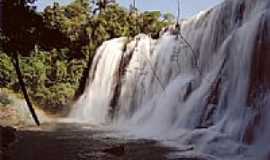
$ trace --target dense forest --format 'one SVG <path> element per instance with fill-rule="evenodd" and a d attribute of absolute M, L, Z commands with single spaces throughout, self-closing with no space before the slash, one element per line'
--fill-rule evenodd
<path fill-rule="evenodd" d="M 174 23 L 175 19 L 173 15 L 168 13 L 162 14 L 158 11 L 149 11 L 141 12 L 132 4 L 128 10 L 113 1 L 98 1 L 90 2 L 87 0 L 76 0 L 65 6 L 55 3 L 51 6 L 46 7 L 44 11 L 37 12 L 34 1 L 27 1 L 7 0 L 3 2 L 3 14 L 4 24 L 1 31 L 0 66 L 0 88 L 4 88 L 12 90 L 16 93 L 20 92 L 20 86 L 14 66 L 14 57 L 18 59 L 19 67 L 29 95 L 35 105 L 51 113 L 57 113 L 67 110 L 70 103 L 80 95 L 82 94 L 96 49 L 106 40 L 123 36 L 131 38 L 140 33 L 144 33 L 150 35 L 154 38 L 158 38 L 160 32 L 164 27 Z M 3 104 L 8 102 L 3 100 Z M 15 23 L 13 17 L 16 17 Z"/>

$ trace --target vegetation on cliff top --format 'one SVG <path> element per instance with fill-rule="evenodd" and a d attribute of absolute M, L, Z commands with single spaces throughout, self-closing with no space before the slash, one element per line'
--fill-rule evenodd
<path fill-rule="evenodd" d="M 85 80 L 87 78 L 89 69 L 96 50 L 105 40 L 122 36 L 132 37 L 139 33 L 143 33 L 148 34 L 154 37 L 158 37 L 159 33 L 163 27 L 173 23 L 173 16 L 169 14 L 162 15 L 159 11 L 143 12 L 139 12 L 133 6 L 129 11 L 115 3 L 108 4 L 101 10 L 98 2 L 91 3 L 87 0 L 77 0 L 66 6 L 62 6 L 57 3 L 47 7 L 44 11 L 40 13 L 34 11 L 38 18 L 37 22 L 42 21 L 39 23 L 35 23 L 32 27 L 31 33 L 37 30 L 38 36 L 33 36 L 32 39 L 22 39 L 25 41 L 31 41 L 35 45 L 34 49 L 28 50 L 20 49 L 23 53 L 19 55 L 20 66 L 27 89 L 31 98 L 37 106 L 39 106 L 45 110 L 51 112 L 63 111 L 69 103 L 83 92 Z M 20 87 L 12 61 L 10 53 L 0 46 L 0 88 L 7 88 L 18 92 Z M 41 36 L 43 39 L 42 43 L 36 38 Z M 1 36 L 1 42 L 5 43 L 6 39 Z M 61 34 L 55 34 L 58 32 L 47 32 L 49 31 L 57 31 Z M 22 44 L 21 48 L 28 48 Z M 40 29 L 40 24 L 45 25 Z"/>

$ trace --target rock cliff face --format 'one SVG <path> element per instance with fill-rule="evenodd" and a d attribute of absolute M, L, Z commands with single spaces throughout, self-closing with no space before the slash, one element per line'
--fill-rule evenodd
<path fill-rule="evenodd" d="M 104 43 L 97 52 L 90 75 L 88 87 L 83 95 L 75 105 L 71 117 L 81 121 L 98 124 L 108 123 L 121 130 L 128 130 L 131 134 L 141 137 L 161 139 L 178 146 L 194 145 L 193 150 L 190 154 L 202 153 L 211 157 L 225 159 L 264 159 L 268 160 L 270 152 L 269 142 L 270 128 L 267 124 L 270 120 L 270 74 L 269 70 L 270 64 L 270 0 L 225 0 L 223 3 L 188 20 L 181 22 L 181 35 L 177 35 L 173 29 L 166 29 L 157 41 L 146 35 L 139 35 L 131 42 L 126 45 L 127 38 L 114 39 Z"/>
<path fill-rule="evenodd" d="M 263 17 L 259 28 L 261 29 L 258 33 L 256 37 L 256 40 L 253 55 L 253 60 L 251 65 L 252 67 L 251 72 L 250 83 L 249 98 L 249 102 L 255 104 L 256 104 L 256 101 L 254 100 L 260 96 L 260 94 L 265 94 L 270 88 L 270 69 L 269 71 L 270 63 L 270 24 L 269 19 L 270 15 L 266 12 Z"/>
<path fill-rule="evenodd" d="M 265 14 L 260 24 L 261 31 L 258 33 L 255 47 L 254 48 L 253 57 L 251 67 L 250 82 L 248 102 L 250 106 L 253 106 L 257 113 L 256 115 L 247 128 L 246 133 L 245 140 L 248 144 L 253 143 L 256 138 L 254 134 L 260 126 L 265 126 L 262 116 L 268 116 L 270 115 L 265 115 L 264 110 L 265 107 L 270 107 L 268 102 L 265 105 L 265 100 L 269 94 L 270 88 L 270 69 L 269 71 L 270 63 L 270 18 L 269 20 L 270 15 Z"/>

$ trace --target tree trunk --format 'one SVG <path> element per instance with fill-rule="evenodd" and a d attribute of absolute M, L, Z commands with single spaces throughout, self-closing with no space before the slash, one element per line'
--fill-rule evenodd
<path fill-rule="evenodd" d="M 16 72 L 19 82 L 21 88 L 26 102 L 27 102 L 28 107 L 33 119 L 34 119 L 35 122 L 38 127 L 40 124 L 39 120 L 35 111 L 28 95 L 25 84 L 23 80 L 23 78 L 20 68 L 19 62 L 18 53 L 15 53 L 13 57 L 13 64 L 15 68 Z"/>

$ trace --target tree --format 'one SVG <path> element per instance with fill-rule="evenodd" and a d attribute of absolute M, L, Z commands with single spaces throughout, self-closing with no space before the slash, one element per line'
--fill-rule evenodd
<path fill-rule="evenodd" d="M 40 123 L 31 102 L 26 89 L 20 69 L 18 54 L 25 54 L 34 47 L 33 31 L 37 28 L 33 28 L 32 24 L 40 21 L 40 17 L 34 13 L 34 8 L 28 5 L 29 1 L 5 0 L 3 3 L 3 23 L 2 30 L 5 37 L 4 42 L 4 51 L 10 55 L 13 59 L 13 64 L 15 68 L 24 97 L 27 103 L 32 116 L 36 124 L 40 126 Z M 15 21 L 12 19 L 16 16 L 22 16 L 19 18 Z M 25 20 L 27 22 L 21 22 Z"/>
<path fill-rule="evenodd" d="M 48 6 L 45 10 L 42 16 L 43 16 L 44 22 L 47 27 L 51 29 L 57 29 L 64 35 L 68 38 L 69 43 L 65 47 L 69 48 L 70 51 L 69 56 L 71 58 L 86 58 L 87 56 L 82 51 L 82 47 L 88 45 L 89 43 L 89 33 L 91 29 L 86 25 L 88 24 L 90 15 L 89 10 L 91 9 L 89 5 L 90 4 L 85 1 L 87 0 L 77 0 L 72 3 L 71 4 L 64 7 L 60 6 L 58 3 L 54 3 L 53 6 Z M 58 43 L 60 42 L 55 42 Z"/>
<path fill-rule="evenodd" d="M 98 6 L 98 7 L 95 11 L 94 9 L 94 14 L 97 10 L 98 11 L 101 13 L 105 10 L 110 3 L 115 3 L 115 0 L 97 0 L 96 2 L 96 6 Z"/>
<path fill-rule="evenodd" d="M 61 45 L 67 42 L 62 34 L 58 32 L 56 28 L 51 29 L 44 27 L 42 16 L 35 11 L 36 7 L 31 5 L 36 1 L 34 0 L 4 0 L 2 6 L 3 11 L 2 30 L 3 35 L 2 42 L 4 52 L 12 58 L 14 67 L 19 81 L 20 86 L 32 116 L 36 124 L 40 126 L 40 123 L 33 107 L 26 88 L 20 68 L 19 56 L 28 56 L 37 44 L 44 48 L 59 47 L 54 45 L 55 44 L 59 45 L 61 43 L 55 43 L 53 42 L 61 40 L 62 44 Z M 54 40 L 48 41 L 50 35 L 54 35 Z M 13 18 L 16 17 L 16 20 Z"/>
<path fill-rule="evenodd" d="M 5 0 L 9 5 L 9 12 L 5 11 L 5 23 L 4 48 L 0 50 L 10 56 L 0 56 L 0 61 L 9 63 L 0 69 L 0 78 L 10 75 L 4 81 L 0 82 L 0 85 L 7 86 L 11 89 L 17 91 L 19 84 L 13 79 L 16 75 L 15 70 L 9 60 L 11 57 L 15 63 L 16 57 L 14 53 L 16 53 L 21 65 L 18 67 L 22 72 L 23 79 L 27 82 L 26 87 L 31 100 L 50 113 L 54 113 L 58 112 L 67 105 L 76 91 L 78 91 L 74 98 L 76 98 L 82 94 L 85 88 L 88 78 L 89 71 L 92 65 L 92 61 L 97 48 L 106 40 L 123 36 L 129 37 L 133 37 L 142 32 L 154 36 L 158 36 L 161 29 L 168 24 L 164 17 L 160 12 L 140 12 L 135 8 L 130 11 L 120 6 L 112 1 L 95 1 L 91 3 L 86 0 L 76 0 L 65 7 L 57 3 L 47 7 L 44 12 L 37 13 L 31 3 L 23 2 L 22 13 L 18 11 L 18 6 L 9 4 L 20 0 Z M 19 21 L 13 21 L 15 16 Z"/>
<path fill-rule="evenodd" d="M 162 15 L 163 21 L 164 21 L 169 24 L 171 24 L 175 23 L 176 19 L 174 15 L 170 13 L 165 13 Z"/>

